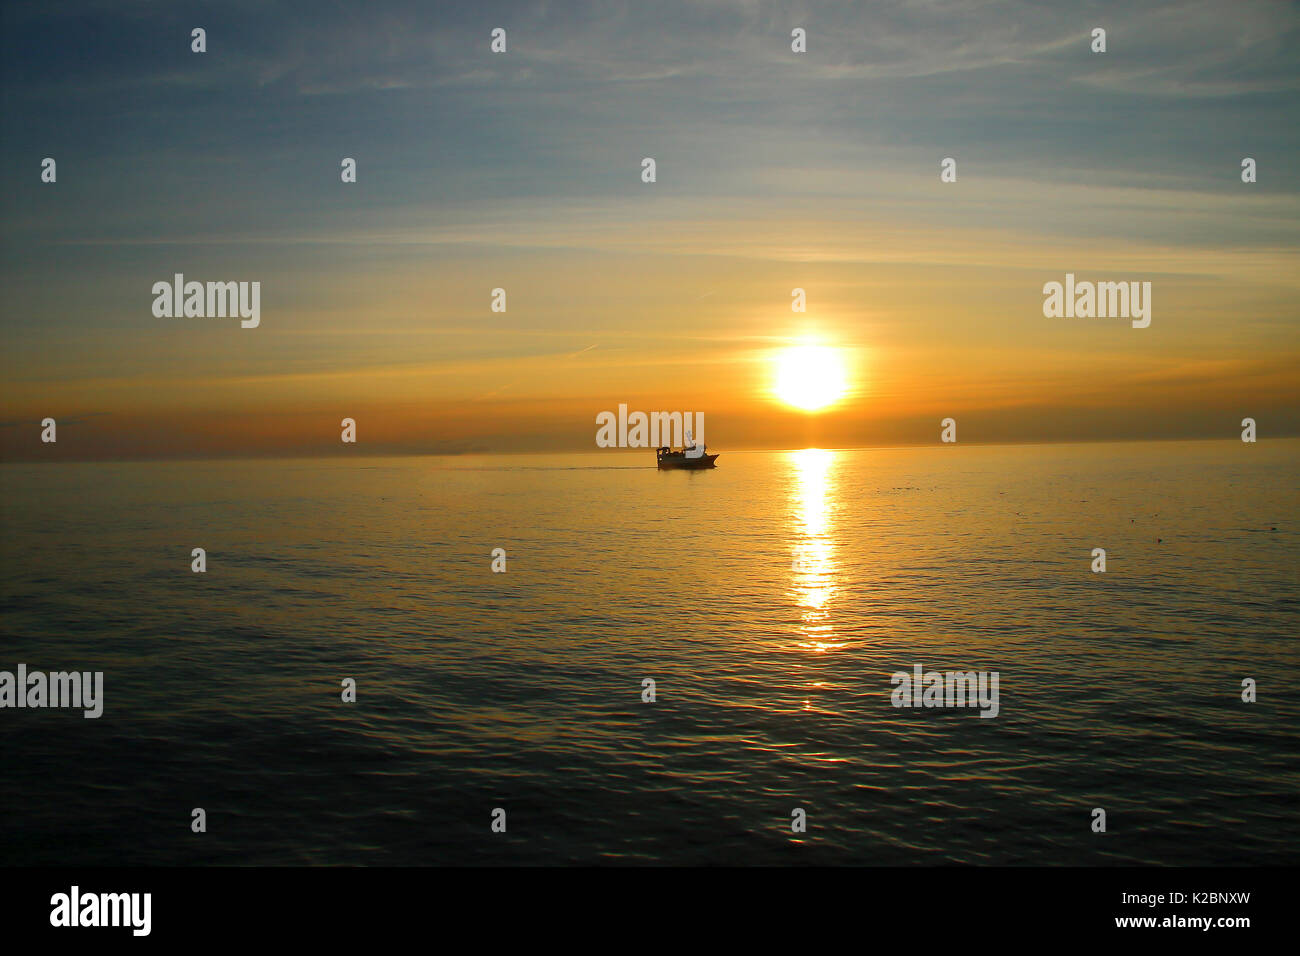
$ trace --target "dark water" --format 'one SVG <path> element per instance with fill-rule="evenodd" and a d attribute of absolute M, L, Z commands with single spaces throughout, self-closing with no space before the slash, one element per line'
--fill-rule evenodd
<path fill-rule="evenodd" d="M 1300 441 L 725 453 L 713 473 L 657 473 L 643 455 L 0 466 L 4 504 L 1 669 L 104 670 L 106 709 L 98 721 L 69 710 L 0 710 L 0 861 L 11 864 L 857 863 L 1170 864 L 1296 863 L 1297 822 L 1297 481 Z M 1000 713 L 891 707 L 891 672 L 924 668 L 1000 672 Z M 790 833 L 791 808 L 807 810 L 808 833 Z M 207 549 L 207 574 L 190 572 L 191 548 Z M 190 832 L 191 808 L 206 808 L 208 833 Z M 1092 548 L 1107 549 L 1108 572 L 1090 573 Z M 490 572 L 492 548 L 506 548 L 508 572 Z M 1258 680 L 1258 703 L 1240 701 L 1244 677 Z M 507 810 L 507 833 L 490 831 L 492 808 Z M 1107 810 L 1107 833 L 1090 831 L 1092 808 Z M 345 677 L 358 681 L 357 703 L 339 700 Z M 657 681 L 657 702 L 641 703 L 642 678 Z"/>

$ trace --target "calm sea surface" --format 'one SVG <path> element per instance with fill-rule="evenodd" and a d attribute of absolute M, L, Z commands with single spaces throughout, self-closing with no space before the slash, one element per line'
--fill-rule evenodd
<path fill-rule="evenodd" d="M 1185 443 L 727 453 L 711 473 L 656 472 L 650 454 L 0 466 L 3 500 L 0 670 L 103 670 L 106 703 L 99 721 L 61 710 L 0 710 L 0 862 L 8 864 L 523 864 L 624 862 L 750 864 L 1294 864 L 1300 858 L 1297 531 L 1300 441 Z M 892 708 L 890 673 L 914 667 L 1000 672 L 1000 712 Z M 792 808 L 807 810 L 808 833 L 790 833 Z M 206 808 L 208 833 L 190 832 L 193 807 Z M 193 547 L 207 549 L 207 573 L 190 572 Z M 1091 573 L 1092 548 L 1107 549 L 1107 573 Z M 1258 680 L 1258 703 L 1240 701 L 1245 677 Z M 1092 808 L 1106 809 L 1107 833 L 1090 831 Z M 507 833 L 490 832 L 494 807 L 507 810 Z M 357 703 L 341 702 L 341 680 L 357 680 Z M 507 573 L 490 571 L 493 548 L 507 550 Z M 657 682 L 657 702 L 641 703 L 643 678 Z"/>

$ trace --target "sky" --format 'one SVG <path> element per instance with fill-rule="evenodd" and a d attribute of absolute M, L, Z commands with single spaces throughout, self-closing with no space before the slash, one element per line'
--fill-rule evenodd
<path fill-rule="evenodd" d="M 1300 434 L 1300 194 L 1300 6 L 1268 0 L 1160 3 L 1016 2 L 296 3 L 6 3 L 0 16 L 3 334 L 0 460 L 339 454 L 341 419 L 355 419 L 360 454 L 594 450 L 598 412 L 628 408 L 703 412 L 710 449 L 936 443 L 943 417 L 956 418 L 961 442 L 1018 442 L 1239 436 L 1242 417 L 1256 418 L 1261 437 Z M 773 399 L 774 357 L 805 341 L 831 346 L 848 366 L 848 391 L 834 407 L 810 414 Z M 1043 316 L 1044 283 L 1078 279 L 1151 282 L 1152 323 Z M 188 280 L 261 282 L 260 326 L 217 317 L 155 317 L 151 287 L 181 272 Z M 58 443 L 40 442 L 43 418 L 58 421 Z M 340 182 L 342 158 L 357 160 L 357 183 Z M 1241 182 L 1242 157 L 1256 159 L 1258 182 Z M 206 29 L 207 53 L 191 52 L 192 28 Z M 791 52 L 793 28 L 807 30 L 807 53 Z M 57 160 L 57 182 L 40 181 L 44 157 Z M 1093 27 L 1106 29 L 1106 53 L 1091 52 Z M 791 289 L 806 290 L 807 312 L 791 311 Z M 956 159 L 957 181 L 940 181 L 943 158 Z M 492 289 L 506 289 L 506 312 L 491 312 Z M 507 53 L 489 50 L 496 27 L 506 30 Z M 656 182 L 642 182 L 642 158 L 656 159 Z"/>

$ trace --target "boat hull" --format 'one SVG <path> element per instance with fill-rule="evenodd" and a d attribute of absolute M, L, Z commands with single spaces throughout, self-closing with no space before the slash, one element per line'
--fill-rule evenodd
<path fill-rule="evenodd" d="M 715 467 L 715 462 L 719 454 L 706 454 L 692 459 L 682 455 L 659 456 L 657 460 L 658 468 L 662 470 L 694 470 L 711 468 Z"/>

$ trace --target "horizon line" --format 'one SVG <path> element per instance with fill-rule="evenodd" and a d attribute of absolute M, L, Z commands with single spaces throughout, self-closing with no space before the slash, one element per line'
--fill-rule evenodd
<path fill-rule="evenodd" d="M 177 462 L 266 461 L 366 458 L 448 458 L 596 454 L 619 453 L 625 455 L 642 454 L 654 448 L 594 448 L 495 450 L 479 449 L 460 451 L 363 450 L 358 446 L 353 452 L 283 452 L 271 454 L 244 453 L 180 455 L 146 455 L 127 457 L 62 457 L 51 460 L 36 458 L 18 458 L 0 459 L 0 465 L 95 463 L 154 463 Z M 836 451 L 935 448 L 964 445 L 983 447 L 1008 447 L 1161 443 L 1240 442 L 1240 437 L 1215 436 L 1181 437 L 1039 439 L 1012 441 L 991 441 L 965 440 L 951 443 L 933 442 L 839 445 L 834 444 L 775 447 L 769 446 L 740 446 L 722 450 L 719 454 L 761 452 L 792 452 L 812 450 Z M 1300 439 L 1300 433 L 1286 433 L 1270 437 L 1274 440 L 1291 441 Z"/>

